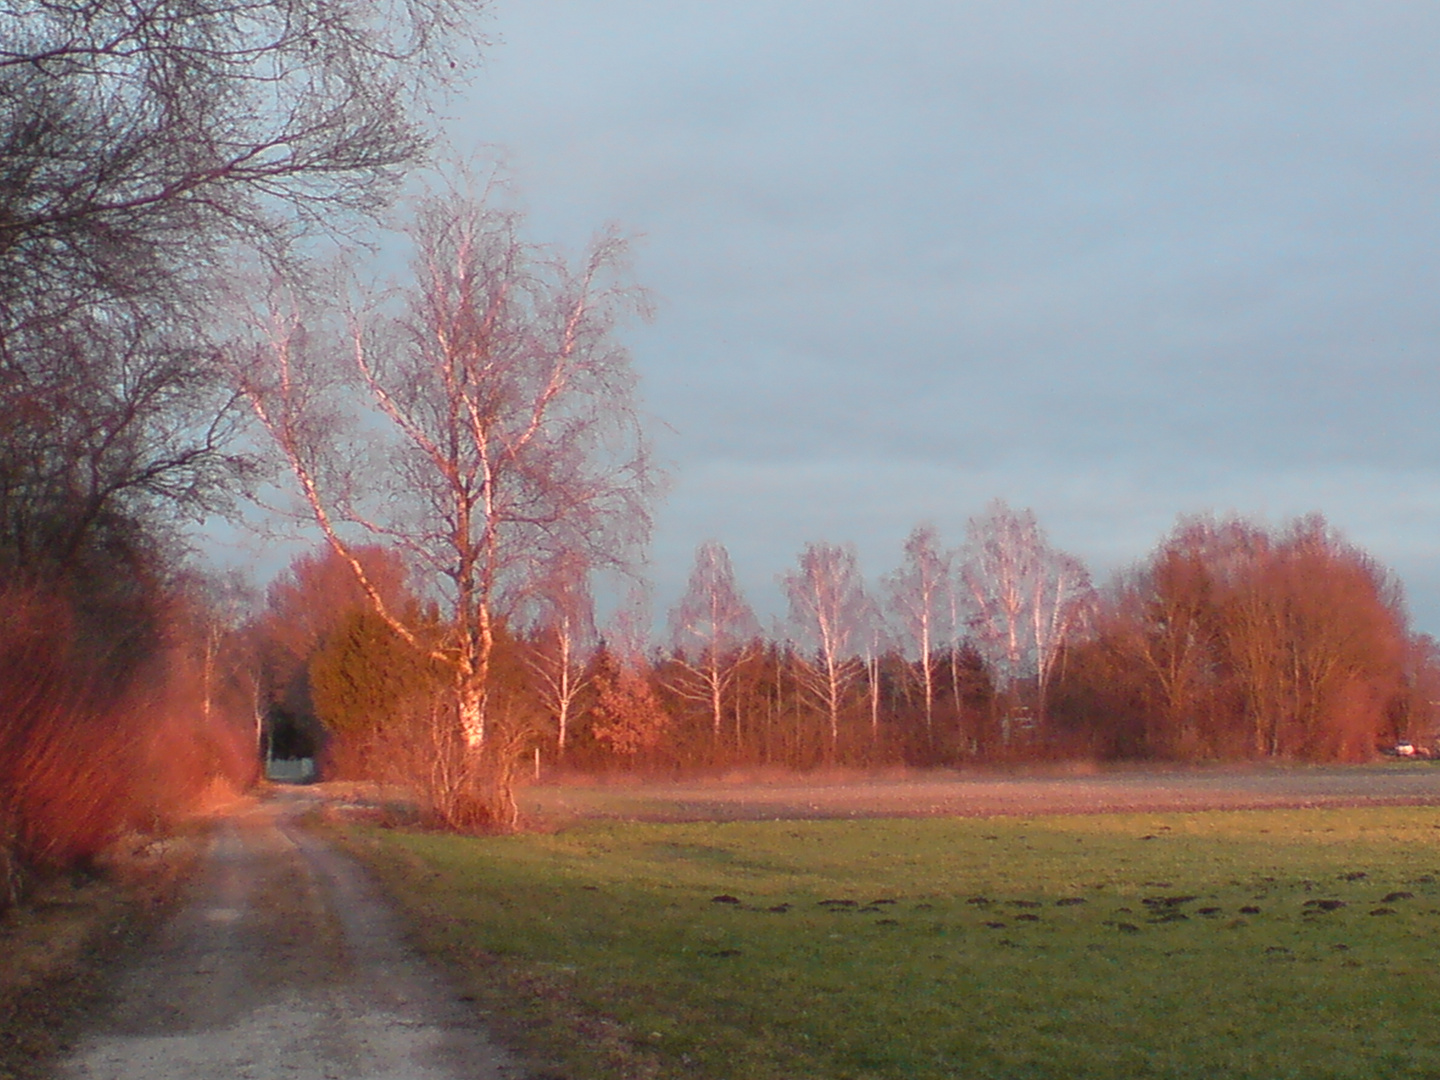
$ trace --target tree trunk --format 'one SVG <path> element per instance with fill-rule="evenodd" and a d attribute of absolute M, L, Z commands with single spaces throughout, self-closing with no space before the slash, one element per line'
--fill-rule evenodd
<path fill-rule="evenodd" d="M 486 737 L 486 696 L 483 683 L 474 677 L 462 674 L 457 680 L 456 696 L 459 725 L 467 746 L 473 751 L 477 751 L 484 744 Z"/>

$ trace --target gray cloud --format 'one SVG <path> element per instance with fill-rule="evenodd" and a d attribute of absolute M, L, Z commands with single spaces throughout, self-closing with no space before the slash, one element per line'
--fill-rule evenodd
<path fill-rule="evenodd" d="M 856 539 L 869 566 L 883 570 L 918 517 L 933 517 L 953 535 L 994 494 L 1036 508 L 1056 538 L 1104 567 L 1142 556 L 1179 513 L 1210 509 L 1281 515 L 1318 509 L 1405 574 L 1424 627 L 1440 630 L 1440 577 L 1433 566 L 1440 527 L 1437 344 L 1437 171 L 1440 167 L 1440 8 L 1422 3 L 819 3 L 784 0 L 708 5 L 568 0 L 501 1 L 493 25 L 502 40 L 453 122 L 456 142 L 504 145 L 538 233 L 573 247 L 609 219 L 643 233 L 637 268 L 661 300 L 660 321 L 631 335 L 653 410 L 676 429 L 662 441 L 679 477 L 656 548 L 663 607 L 696 542 L 712 534 L 731 544 L 745 579 L 762 590 L 807 538 Z"/>

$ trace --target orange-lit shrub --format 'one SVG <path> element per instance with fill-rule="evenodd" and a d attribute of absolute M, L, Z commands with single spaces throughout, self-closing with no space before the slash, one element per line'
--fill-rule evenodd
<path fill-rule="evenodd" d="M 154 832 L 197 808 L 221 786 L 234 790 L 253 765 L 242 738 L 217 719 L 207 727 L 199 718 L 181 649 L 164 649 L 138 663 L 130 656 L 122 665 L 78 647 L 81 640 L 93 645 L 93 635 L 81 635 L 71 606 L 54 595 L 34 588 L 11 587 L 0 593 L 0 910 L 16 902 L 32 875 L 71 869 L 91 862 L 121 835 L 131 831 Z"/>

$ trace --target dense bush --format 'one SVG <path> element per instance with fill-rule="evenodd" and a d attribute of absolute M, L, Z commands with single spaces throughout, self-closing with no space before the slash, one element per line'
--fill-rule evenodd
<path fill-rule="evenodd" d="M 104 635 L 76 614 L 74 605 L 53 590 L 13 586 L 0 593 L 0 910 L 18 901 L 33 877 L 87 865 L 125 833 L 155 833 L 251 779 L 255 757 L 244 733 L 219 711 L 200 708 L 203 676 L 183 638 L 163 640 L 145 658 L 104 650 Z"/>

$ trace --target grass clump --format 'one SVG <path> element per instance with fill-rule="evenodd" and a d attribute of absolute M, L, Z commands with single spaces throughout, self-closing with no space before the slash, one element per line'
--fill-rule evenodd
<path fill-rule="evenodd" d="M 457 966 L 484 1010 L 561 1075 L 750 1078 L 1094 1077 L 1427 1077 L 1440 1074 L 1440 1049 L 1428 1035 L 1440 917 L 1440 810 L 1385 808 L 988 819 L 940 819 L 588 826 L 558 834 L 473 839 L 377 830 L 351 833 L 352 845 L 375 865 L 411 913 L 424 946 Z"/>

